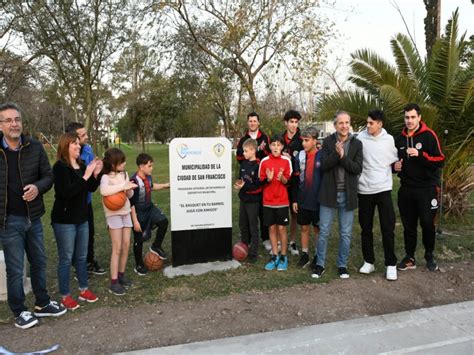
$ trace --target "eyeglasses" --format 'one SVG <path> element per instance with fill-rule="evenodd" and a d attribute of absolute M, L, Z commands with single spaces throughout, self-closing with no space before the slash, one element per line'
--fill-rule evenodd
<path fill-rule="evenodd" d="M 16 118 L 11 119 L 13 118 L 9 118 L 1 120 L 0 121 L 0 122 L 8 124 L 12 124 L 14 122 L 19 123 L 23 122 L 22 121 L 21 117 L 14 117 Z"/>

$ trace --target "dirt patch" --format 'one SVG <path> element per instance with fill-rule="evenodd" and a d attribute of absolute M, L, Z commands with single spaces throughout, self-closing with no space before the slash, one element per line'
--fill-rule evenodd
<path fill-rule="evenodd" d="M 415 271 L 399 272 L 399 281 L 387 282 L 380 273 L 373 276 L 354 275 L 349 280 L 333 280 L 328 283 L 317 283 L 267 292 L 255 292 L 199 301 L 177 301 L 134 307 L 104 307 L 78 314 L 70 313 L 58 319 L 43 320 L 40 325 L 27 330 L 16 329 L 12 324 L 0 326 L 0 344 L 12 351 L 23 352 L 44 349 L 58 342 L 61 346 L 60 353 L 107 353 L 157 347 L 276 330 L 384 314 L 458 302 L 474 299 L 474 262 L 445 264 L 442 272 L 431 273 L 420 267 Z M 179 290 L 169 290 L 171 298 Z"/>

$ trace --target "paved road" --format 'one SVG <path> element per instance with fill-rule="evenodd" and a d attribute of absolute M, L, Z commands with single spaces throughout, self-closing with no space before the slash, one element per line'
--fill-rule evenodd
<path fill-rule="evenodd" d="M 219 354 L 252 354 L 285 353 L 290 355 L 303 354 L 452 354 L 474 354 L 474 301 L 466 302 L 385 315 L 324 324 L 258 334 L 158 348 L 132 352 L 128 354 L 203 354 L 208 355 Z"/>

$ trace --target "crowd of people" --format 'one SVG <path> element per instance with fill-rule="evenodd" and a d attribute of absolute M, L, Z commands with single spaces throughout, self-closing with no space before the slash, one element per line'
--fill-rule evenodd
<path fill-rule="evenodd" d="M 240 164 L 239 177 L 233 186 L 239 190 L 240 206 L 239 220 L 241 241 L 249 245 L 249 262 L 256 263 L 260 238 L 272 257 L 265 266 L 266 270 L 286 271 L 288 267 L 288 252 L 301 257 L 296 266 L 302 268 L 311 265 L 312 278 L 321 278 L 325 272 L 327 247 L 334 217 L 338 216 L 339 244 L 336 265 L 340 279 L 350 278 L 347 266 L 352 238 L 354 212 L 358 208 L 362 250 L 364 261 L 358 272 L 368 274 L 375 271 L 374 237 L 373 228 L 375 209 L 378 210 L 387 280 L 397 281 L 397 270 L 416 269 L 415 257 L 418 220 L 421 226 L 426 266 L 431 272 L 439 269 L 433 253 L 435 242 L 435 218 L 439 203 L 440 174 L 444 159 L 437 136 L 422 120 L 420 107 L 413 102 L 404 107 L 404 128 L 395 140 L 384 128 L 385 113 L 377 108 L 368 112 L 366 128 L 356 136 L 351 133 L 351 118 L 349 112 L 337 111 L 333 121 L 335 132 L 323 139 L 322 147 L 319 143 L 318 131 L 311 126 L 300 131 L 298 126 L 301 119 L 300 112 L 290 110 L 284 116 L 286 131 L 270 138 L 260 129 L 260 117 L 254 111 L 247 116 L 248 130 L 237 145 L 237 159 Z M 398 192 L 398 205 L 404 232 L 405 256 L 398 262 L 395 252 L 395 213 L 392 199 L 393 173 L 398 173 L 400 180 L 400 188 Z M 310 261 L 309 242 L 312 228 L 314 232 L 315 242 L 314 258 Z M 300 225 L 301 235 L 301 254 L 296 242 L 296 225 Z M 288 243 L 287 225 L 290 225 L 290 239 Z M 257 215 L 260 219 L 260 234 L 259 238 Z"/>
<path fill-rule="evenodd" d="M 418 219 L 421 224 L 427 269 L 435 272 L 438 268 L 433 254 L 435 243 L 434 220 L 439 202 L 440 169 L 444 159 L 437 136 L 421 119 L 420 108 L 415 103 L 404 107 L 405 128 L 395 140 L 383 127 L 385 117 L 382 111 L 375 109 L 368 113 L 367 128 L 356 137 L 351 132 L 351 117 L 347 112 L 339 111 L 334 118 L 335 133 L 325 138 L 321 146 L 315 127 L 298 128 L 302 114 L 292 109 L 284 115 L 286 131 L 270 138 L 260 130 L 260 117 L 254 111 L 247 116 L 248 131 L 239 141 L 236 155 L 240 166 L 239 177 L 234 184 L 240 199 L 239 222 L 241 241 L 249 246 L 248 263 L 257 263 L 260 240 L 271 255 L 264 270 L 286 271 L 289 266 L 288 252 L 301 257 L 296 267 L 303 268 L 311 264 L 311 276 L 318 279 L 324 275 L 328 241 L 334 216 L 338 214 L 339 250 L 336 264 L 340 278 L 349 278 L 347 266 L 352 238 L 354 212 L 358 207 L 364 262 L 359 271 L 367 275 L 374 271 L 373 222 L 376 206 L 379 213 L 387 280 L 396 280 L 398 271 L 416 268 L 415 256 Z M 15 318 L 15 326 L 26 329 L 36 325 L 39 317 L 56 317 L 81 306 L 79 302 L 96 302 L 99 298 L 89 287 L 88 273 L 103 275 L 105 270 L 96 259 L 94 252 L 94 216 L 91 194 L 98 189 L 103 199 L 103 207 L 111 243 L 109 291 L 117 296 L 124 295 L 133 282 L 125 275 L 132 231 L 135 272 L 142 277 L 148 271 L 143 261 L 143 243 L 151 238 L 155 228 L 157 233 L 149 251 L 165 261 L 167 254 L 161 247 L 168 228 L 168 217 L 152 202 L 151 191 L 170 188 L 170 183 L 157 183 L 152 180 L 153 158 L 144 152 L 136 157 L 137 172 L 130 178 L 125 169 L 126 155 L 118 148 L 107 149 L 102 160 L 95 157 L 88 143 L 87 131 L 82 124 L 75 122 L 68 125 L 58 144 L 57 159 L 52 168 L 42 144 L 36 140 L 23 134 L 22 116 L 19 107 L 11 102 L 0 106 L 0 239 L 5 257 L 7 280 L 8 304 Z M 41 218 L 45 211 L 43 196 L 54 185 L 54 201 L 51 213 L 51 222 L 58 251 L 57 277 L 61 298 L 60 302 L 52 301 L 46 288 L 46 259 Z M 399 174 L 401 186 L 398 192 L 398 205 L 404 230 L 405 256 L 398 264 L 394 246 L 395 213 L 391 196 L 393 172 Z M 23 282 L 25 252 L 29 263 L 31 282 L 35 300 L 34 312 L 30 312 L 25 305 Z M 108 197 L 123 195 L 123 203 L 115 209 L 105 202 Z M 71 292 L 70 279 L 72 267 L 78 284 L 77 297 Z M 310 239 L 312 229 L 316 239 L 314 257 L 310 262 Z M 297 244 L 297 224 L 301 231 L 300 249 Z M 286 231 L 289 224 L 291 229 L 289 239 Z"/>
<path fill-rule="evenodd" d="M 0 194 L 2 198 L 0 205 L 0 237 L 6 264 L 8 304 L 15 318 L 15 327 L 26 329 L 38 324 L 39 317 L 57 317 L 80 307 L 78 301 L 94 303 L 99 299 L 89 287 L 88 273 L 103 275 L 105 271 L 96 259 L 94 252 L 94 222 L 91 193 L 98 189 L 104 200 L 111 195 L 124 194 L 123 204 L 114 209 L 103 201 L 103 207 L 111 242 L 110 273 L 110 292 L 118 296 L 124 295 L 133 282 L 125 275 L 132 229 L 134 237 L 135 272 L 139 275 L 145 275 L 147 271 L 142 259 L 143 241 L 150 239 L 152 231 L 156 229 L 156 237 L 149 250 L 163 260 L 167 258 L 162 243 L 168 227 L 168 219 L 152 202 L 151 191 L 169 188 L 169 183 L 160 184 L 154 183 L 151 177 L 153 170 L 153 157 L 143 152 L 136 158 L 137 172 L 130 179 L 125 169 L 125 155 L 120 149 L 111 148 L 106 151 L 102 160 L 95 157 L 88 143 L 87 131 L 82 124 L 75 122 L 68 125 L 65 133 L 58 139 L 57 160 L 51 168 L 47 154 L 39 141 L 24 135 L 21 112 L 18 106 L 12 103 L 0 105 Z M 51 300 L 46 287 L 46 258 L 41 218 L 45 211 L 43 196 L 54 184 L 54 202 L 51 211 L 51 222 L 58 251 L 57 277 L 61 298 L 59 302 Z M 25 252 L 30 266 L 30 277 L 35 300 L 34 312 L 30 312 L 25 305 L 23 282 Z M 71 267 L 78 283 L 78 296 L 73 296 L 70 286 Z"/>

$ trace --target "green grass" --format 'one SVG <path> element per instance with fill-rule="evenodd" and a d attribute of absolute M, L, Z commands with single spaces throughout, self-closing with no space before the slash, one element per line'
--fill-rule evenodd
<path fill-rule="evenodd" d="M 300 270 L 295 267 L 298 257 L 290 257 L 290 266 L 287 272 L 267 272 L 262 269 L 267 259 L 267 253 L 261 248 L 259 263 L 253 266 L 245 265 L 238 269 L 225 272 L 214 272 L 199 276 L 183 276 L 168 280 L 160 273 L 150 273 L 144 277 L 137 276 L 133 271 L 134 264 L 132 251 L 130 251 L 127 272 L 134 282 L 134 287 L 123 297 L 112 296 L 108 291 L 109 279 L 108 274 L 104 276 L 91 276 L 90 287 L 100 298 L 99 302 L 82 307 L 74 312 L 77 314 L 96 307 L 109 306 L 133 306 L 138 304 L 164 302 L 171 300 L 190 300 L 217 297 L 237 293 L 269 290 L 296 285 L 327 282 L 337 277 L 335 264 L 338 240 L 335 226 L 329 241 L 327 257 L 327 272 L 321 280 L 313 280 L 309 275 L 308 269 Z M 461 223 L 454 221 L 444 221 L 443 230 L 448 233 L 438 240 L 436 250 L 440 262 L 469 260 L 473 258 L 474 244 L 473 246 L 474 223 Z M 54 196 L 53 189 L 44 196 L 47 212 L 43 218 L 45 241 L 48 259 L 47 268 L 48 289 L 54 299 L 59 299 L 56 269 L 57 265 L 57 249 L 50 222 L 50 212 Z M 108 269 L 110 253 L 110 244 L 99 194 L 95 192 L 93 201 L 95 214 L 96 238 L 95 246 L 96 257 L 102 265 Z M 153 177 L 156 183 L 168 181 L 168 147 L 164 145 L 149 145 L 146 150 L 155 158 Z M 355 216 L 351 254 L 348 267 L 352 277 L 358 277 L 357 270 L 362 262 L 360 239 L 360 228 Z M 169 190 L 154 192 L 153 201 L 169 216 Z M 238 219 L 238 195 L 233 192 L 233 239 L 235 243 L 239 238 Z M 131 149 L 123 148 L 127 156 L 127 169 L 130 175 L 135 171 L 135 157 L 141 151 L 138 146 Z M 374 240 L 376 255 L 376 268 L 378 273 L 384 273 L 383 254 L 380 237 Z M 396 245 L 398 259 L 404 257 L 402 230 L 397 210 Z M 11 315 L 7 304 L 4 300 L 0 305 L 0 322 L 9 322 Z M 168 230 L 164 244 L 165 250 L 171 252 L 171 238 Z M 420 238 L 417 255 L 418 261 L 423 262 L 423 249 Z M 376 214 L 374 232 L 376 236 L 380 236 L 378 218 Z M 27 297 L 27 305 L 32 307 L 34 300 L 31 292 Z M 395 202 L 398 188 L 398 180 L 396 177 L 393 196 Z M 77 283 L 71 279 L 71 287 L 75 296 Z M 474 214 L 471 210 L 466 221 L 473 221 Z M 314 244 L 312 240 L 310 253 L 314 253 Z M 143 248 L 148 248 L 151 242 L 147 242 Z"/>

